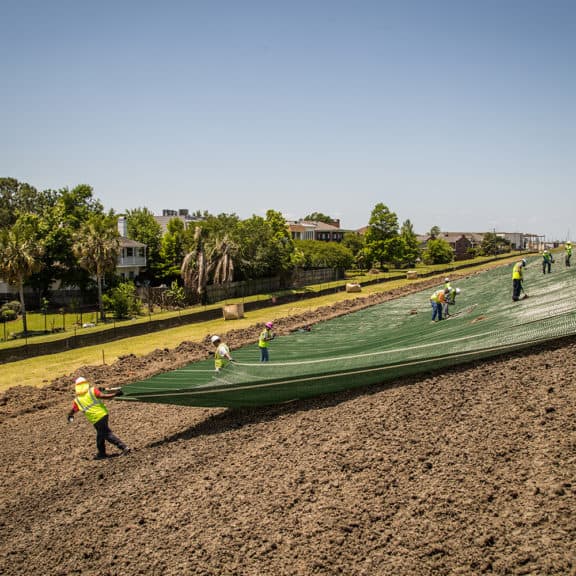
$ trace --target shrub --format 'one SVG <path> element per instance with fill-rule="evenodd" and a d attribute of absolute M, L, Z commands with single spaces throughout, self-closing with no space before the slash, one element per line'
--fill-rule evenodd
<path fill-rule="evenodd" d="M 3 307 L 0 311 L 0 322 L 4 323 L 7 322 L 15 320 L 17 317 L 17 313 L 13 310 L 9 308 Z"/>
<path fill-rule="evenodd" d="M 126 319 L 139 314 L 141 310 L 141 300 L 137 297 L 135 287 L 133 283 L 130 282 L 126 283 L 122 283 L 103 296 L 103 301 L 106 309 L 112 311 L 116 319 Z"/>
<path fill-rule="evenodd" d="M 21 310 L 21 303 L 18 301 L 10 301 L 2 306 L 2 309 L 9 309 L 14 311 L 17 315 L 20 314 Z"/>

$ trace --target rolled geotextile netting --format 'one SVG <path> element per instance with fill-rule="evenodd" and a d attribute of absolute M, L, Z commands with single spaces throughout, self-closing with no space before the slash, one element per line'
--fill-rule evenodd
<path fill-rule="evenodd" d="M 278 337 L 270 345 L 270 363 L 260 363 L 256 328 L 254 344 L 233 351 L 235 363 L 215 374 L 213 359 L 202 361 L 124 387 L 124 399 L 204 406 L 246 406 L 275 403 L 388 380 L 407 375 L 484 358 L 576 333 L 576 269 L 554 264 L 551 274 L 543 274 L 539 258 L 531 258 L 524 272 L 524 289 L 528 296 L 516 302 L 512 300 L 512 263 L 454 281 L 452 285 L 461 289 L 448 318 L 436 323 L 431 322 L 430 296 L 434 289 L 412 294 L 313 325 L 311 332 L 296 332 Z"/>

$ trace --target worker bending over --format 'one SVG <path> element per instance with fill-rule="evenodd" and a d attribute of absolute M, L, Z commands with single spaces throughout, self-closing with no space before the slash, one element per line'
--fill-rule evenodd
<path fill-rule="evenodd" d="M 215 361 L 215 371 L 218 372 L 220 371 L 231 362 L 233 362 L 228 345 L 226 343 L 222 342 L 220 337 L 216 335 L 212 335 L 211 340 L 212 344 L 216 347 L 214 355 Z"/>
<path fill-rule="evenodd" d="M 438 290 L 437 290 L 431 295 L 430 300 L 432 308 L 432 322 L 441 321 L 443 316 L 443 307 L 446 300 L 446 296 L 449 289 L 443 288 Z"/>
<path fill-rule="evenodd" d="M 450 316 L 449 311 L 449 305 L 455 305 L 456 301 L 456 296 L 460 294 L 461 291 L 460 288 L 454 287 L 450 287 L 447 293 L 445 293 L 445 301 L 443 305 L 443 309 L 444 317 L 446 318 Z"/>

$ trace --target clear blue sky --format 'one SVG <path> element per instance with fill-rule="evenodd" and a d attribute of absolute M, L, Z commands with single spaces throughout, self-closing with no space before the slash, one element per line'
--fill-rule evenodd
<path fill-rule="evenodd" d="M 42 189 L 89 184 L 105 207 L 120 211 L 145 206 L 157 214 L 164 208 L 234 213 L 244 218 L 273 209 L 294 220 L 316 210 L 341 219 L 342 227 L 354 229 L 365 225 L 375 204 L 382 202 L 421 234 L 437 224 L 443 231 L 516 231 L 545 234 L 547 239 L 576 238 L 576 0 L 260 0 L 149 1 L 1 0 L 0 62 L 2 77 L 0 96 L 0 175 L 14 177 Z"/>

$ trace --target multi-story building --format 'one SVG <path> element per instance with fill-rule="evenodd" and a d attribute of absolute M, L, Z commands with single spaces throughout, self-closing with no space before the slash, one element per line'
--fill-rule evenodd
<path fill-rule="evenodd" d="M 315 240 L 331 242 L 341 242 L 347 230 L 340 229 L 340 220 L 333 220 L 334 224 L 329 224 L 322 222 L 315 222 L 300 220 L 296 222 L 287 222 L 292 238 L 296 240 Z"/>

